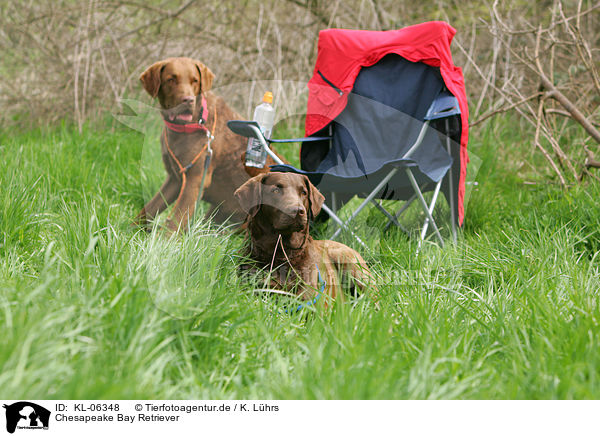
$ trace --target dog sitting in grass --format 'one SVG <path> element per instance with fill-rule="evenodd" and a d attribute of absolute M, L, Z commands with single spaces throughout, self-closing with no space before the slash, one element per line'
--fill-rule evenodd
<path fill-rule="evenodd" d="M 321 291 L 332 298 L 340 297 L 343 289 L 355 294 L 357 288 L 361 290 L 374 281 L 365 261 L 358 252 L 343 244 L 328 240 L 314 240 L 309 233 L 309 221 L 320 212 L 324 197 L 304 175 L 272 172 L 253 177 L 236 190 L 234 194 L 243 210 L 247 213 L 247 226 L 250 238 L 249 255 L 254 264 L 241 267 L 247 272 L 261 269 L 271 272 L 271 287 L 294 293 L 306 300 L 315 299 Z"/>
<path fill-rule="evenodd" d="M 175 204 L 171 216 L 167 221 L 167 227 L 171 230 L 186 229 L 189 219 L 193 216 L 200 191 L 204 188 L 202 199 L 211 204 L 211 209 L 206 214 L 220 224 L 231 218 L 232 222 L 242 222 L 244 215 L 233 196 L 234 191 L 249 178 L 239 157 L 244 155 L 248 139 L 233 133 L 226 126 L 227 121 L 243 118 L 228 106 L 224 99 L 210 92 L 214 76 L 210 69 L 198 60 L 181 57 L 166 59 L 152 64 L 139 76 L 144 88 L 153 98 L 158 98 L 165 125 L 161 137 L 161 153 L 167 177 L 159 192 L 142 208 L 135 221 L 144 227 L 170 205 Z M 213 152 L 212 159 L 208 160 L 208 145 L 209 135 L 214 135 L 211 146 Z M 269 156 L 266 166 L 275 163 Z"/>

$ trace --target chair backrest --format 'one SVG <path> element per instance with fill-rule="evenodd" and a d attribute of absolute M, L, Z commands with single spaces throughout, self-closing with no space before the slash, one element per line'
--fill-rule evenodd
<path fill-rule="evenodd" d="M 372 66 L 362 68 L 356 79 L 345 108 L 331 123 L 332 140 L 330 144 L 310 145 L 302 148 L 302 169 L 343 177 L 359 177 L 375 173 L 385 165 L 401 162 L 408 149 L 414 144 L 422 128 L 425 118 L 433 103 L 445 87 L 438 68 L 417 62 L 411 62 L 396 54 L 389 54 Z M 434 128 L 429 128 L 426 132 L 423 144 L 411 158 L 423 173 L 433 180 L 439 180 L 451 164 L 451 160 Z"/>

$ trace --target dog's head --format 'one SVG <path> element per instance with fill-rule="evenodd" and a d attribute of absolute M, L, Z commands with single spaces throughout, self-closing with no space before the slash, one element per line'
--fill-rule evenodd
<path fill-rule="evenodd" d="M 171 122 L 183 124 L 198 121 L 201 107 L 199 95 L 210 90 L 215 75 L 201 62 L 188 58 L 180 57 L 178 58 L 169 58 L 155 63 L 149 67 L 141 74 L 140 79 L 145 90 L 153 97 L 158 97 L 164 118 Z"/>
<path fill-rule="evenodd" d="M 243 210 L 254 220 L 259 220 L 263 225 L 272 227 L 275 232 L 283 234 L 288 234 L 305 230 L 308 226 L 308 221 L 319 213 L 325 198 L 310 181 L 306 176 L 292 173 L 282 173 L 274 172 L 259 175 L 252 178 L 236 190 L 234 194 Z"/>

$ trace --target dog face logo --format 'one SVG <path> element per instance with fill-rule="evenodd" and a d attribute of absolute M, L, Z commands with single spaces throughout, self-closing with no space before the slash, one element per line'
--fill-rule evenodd
<path fill-rule="evenodd" d="M 6 410 L 6 428 L 9 433 L 14 433 L 17 428 L 22 429 L 48 429 L 50 416 L 51 412 L 48 410 L 34 403 L 22 401 L 8 405 L 2 405 Z"/>

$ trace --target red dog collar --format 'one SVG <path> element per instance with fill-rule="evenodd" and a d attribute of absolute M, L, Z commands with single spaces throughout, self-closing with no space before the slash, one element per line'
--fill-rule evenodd
<path fill-rule="evenodd" d="M 202 96 L 201 106 L 201 111 L 200 118 L 198 122 L 199 123 L 178 124 L 172 123 L 166 120 L 164 122 L 167 128 L 175 132 L 180 133 L 191 133 L 199 131 L 208 131 L 207 127 L 205 126 L 209 113 L 206 99 Z"/>

